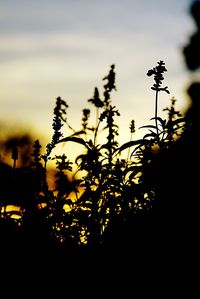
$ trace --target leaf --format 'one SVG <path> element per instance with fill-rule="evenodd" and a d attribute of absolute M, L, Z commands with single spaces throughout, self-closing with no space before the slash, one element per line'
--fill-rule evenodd
<path fill-rule="evenodd" d="M 119 152 L 120 152 L 126 149 L 139 144 L 140 145 L 146 144 L 148 141 L 149 140 L 140 139 L 138 139 L 140 140 L 130 141 L 124 144 L 119 148 Z"/>
<path fill-rule="evenodd" d="M 130 172 L 132 173 L 136 173 L 141 172 L 141 166 L 136 165 L 132 165 L 134 166 L 131 166 L 124 170 L 124 174 L 126 174 Z"/>
<path fill-rule="evenodd" d="M 85 134 L 87 133 L 83 130 L 79 131 L 78 131 L 68 137 L 72 137 L 83 134 Z"/>
<path fill-rule="evenodd" d="M 164 120 L 160 117 L 153 117 L 149 120 L 154 120 L 155 119 L 159 121 L 161 123 L 162 127 L 165 127 L 166 121 L 167 120 Z"/>
<path fill-rule="evenodd" d="M 142 169 L 136 169 L 136 170 L 132 172 L 129 176 L 130 181 L 131 180 L 135 178 L 137 178 L 138 174 L 141 174 L 142 173 Z"/>
<path fill-rule="evenodd" d="M 155 138 L 159 137 L 158 136 L 156 133 L 151 131 L 152 132 L 147 134 L 142 138 L 146 138 L 145 139 L 150 137 Z"/>
<path fill-rule="evenodd" d="M 180 118 L 175 120 L 174 121 L 173 119 L 172 124 L 185 123 L 186 119 L 187 118 Z"/>
<path fill-rule="evenodd" d="M 140 144 L 136 147 L 135 147 L 131 154 L 131 157 L 135 155 L 136 156 L 140 155 L 138 154 L 140 153 L 136 151 L 140 150 L 141 152 L 142 148 L 141 150 L 141 145 L 142 145 L 144 144 Z M 146 144 L 150 142 L 150 140 L 144 140 L 148 142 Z"/>
<path fill-rule="evenodd" d="M 68 136 L 70 137 L 66 137 L 60 140 L 58 143 L 71 141 L 72 142 L 78 143 L 83 145 L 88 148 L 89 148 L 86 141 L 84 139 L 72 136 Z"/>
<path fill-rule="evenodd" d="M 74 204 L 72 200 L 69 198 L 65 199 L 65 202 L 64 203 L 70 206 Z"/>
<path fill-rule="evenodd" d="M 139 127 L 139 129 L 142 128 L 151 128 L 157 130 L 157 127 L 154 125 L 147 125 Z"/>
<path fill-rule="evenodd" d="M 82 161 L 87 159 L 85 158 L 89 155 L 87 154 L 82 154 L 78 156 L 77 156 L 75 160 L 76 165 L 78 162 L 78 160 L 82 160 Z"/>

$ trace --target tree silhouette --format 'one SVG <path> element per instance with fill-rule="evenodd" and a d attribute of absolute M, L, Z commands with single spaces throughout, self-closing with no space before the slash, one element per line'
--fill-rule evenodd
<path fill-rule="evenodd" d="M 186 65 L 189 71 L 192 72 L 196 71 L 197 72 L 199 71 L 200 61 L 200 54 L 199 56 L 200 50 L 200 1 L 194 1 L 191 5 L 190 9 L 190 13 L 194 20 L 197 27 L 196 32 L 190 37 L 189 44 L 184 47 L 183 49 L 183 53 L 185 60 Z M 194 135 L 194 140 L 196 135 L 198 135 L 199 127 L 199 120 L 198 122 L 200 107 L 200 102 L 199 98 L 200 92 L 200 82 L 198 81 L 194 81 L 196 82 L 192 82 L 188 89 L 188 94 L 191 100 L 191 102 L 189 108 L 187 112 L 187 116 L 188 120 L 192 123 L 192 131 Z"/>
<path fill-rule="evenodd" d="M 196 173 L 196 171 L 200 165 L 200 160 L 198 148 L 198 140 L 200 125 L 199 121 L 200 105 L 200 81 L 193 81 L 190 85 L 187 91 L 191 101 L 188 109 L 186 112 L 186 116 L 189 127 L 186 133 L 184 138 L 185 146 L 185 152 L 190 158 L 190 162 L 188 166 L 187 172 Z M 183 48 L 183 53 L 185 61 L 187 67 L 190 72 L 199 72 L 200 60 L 200 56 L 199 52 L 200 48 L 200 1 L 193 1 L 191 5 L 189 11 L 191 16 L 194 20 L 197 28 L 195 33 L 190 37 L 189 44 Z M 199 181 L 197 175 L 188 176 L 188 191 L 188 197 L 191 201 L 190 208 L 188 212 L 192 227 L 191 230 L 192 240 L 194 244 L 193 249 L 195 254 L 196 252 L 195 248 L 198 232 L 199 222 L 198 218 L 199 202 L 197 195 L 199 191 L 198 184 Z M 194 254 L 195 258 L 197 256 Z"/>
<path fill-rule="evenodd" d="M 198 69 L 200 65 L 200 58 L 199 54 L 200 50 L 200 3 L 199 1 L 195 1 L 191 4 L 190 9 L 190 11 L 189 11 L 194 20 L 197 27 L 196 31 L 190 38 L 189 44 L 184 47 L 183 52 L 185 59 L 186 64 L 189 70 L 194 71 Z"/>

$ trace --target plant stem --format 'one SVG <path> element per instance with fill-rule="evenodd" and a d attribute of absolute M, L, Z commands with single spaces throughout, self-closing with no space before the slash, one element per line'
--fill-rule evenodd
<path fill-rule="evenodd" d="M 98 129 L 100 124 L 99 119 L 99 109 L 97 106 L 96 111 L 96 124 L 94 136 L 94 146 L 96 143 L 96 141 Z"/>
<path fill-rule="evenodd" d="M 159 133 L 158 126 L 157 117 L 158 103 L 158 92 L 160 91 L 156 90 L 156 94 L 155 107 L 155 123 L 157 132 L 157 136 Z"/>
<path fill-rule="evenodd" d="M 127 165 L 130 158 L 130 146 L 128 149 L 127 160 Z M 131 132 L 130 141 L 132 141 L 133 137 L 133 132 Z"/>

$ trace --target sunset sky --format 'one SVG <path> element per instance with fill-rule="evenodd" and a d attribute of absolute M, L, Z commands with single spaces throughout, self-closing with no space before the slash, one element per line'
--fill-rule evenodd
<path fill-rule="evenodd" d="M 52 114 L 56 97 L 60 96 L 69 104 L 68 117 L 70 124 L 77 130 L 81 121 L 81 112 L 83 108 L 92 108 L 87 101 L 93 94 L 96 85 L 102 93 L 103 82 L 102 78 L 108 73 L 110 65 L 115 63 L 117 91 L 113 92 L 112 100 L 114 105 L 119 109 L 121 115 L 118 122 L 122 136 L 126 136 L 131 119 L 136 120 L 136 128 L 149 123 L 149 119 L 154 115 L 154 95 L 151 88 L 153 78 L 146 77 L 147 70 L 154 67 L 159 60 L 164 60 L 168 71 L 165 76 L 164 84 L 168 86 L 171 94 L 162 95 L 159 102 L 159 114 L 163 115 L 161 110 L 169 105 L 171 96 L 177 97 L 177 107 L 184 110 L 188 101 L 185 91 L 191 77 L 184 63 L 182 48 L 189 40 L 189 36 L 196 30 L 193 20 L 189 14 L 189 8 L 191 1 L 187 0 L 78 0 L 0 0 L 0 127 L 8 126 L 14 128 L 21 126 L 24 130 L 29 129 L 37 133 L 41 132 L 48 139 L 51 133 Z"/>

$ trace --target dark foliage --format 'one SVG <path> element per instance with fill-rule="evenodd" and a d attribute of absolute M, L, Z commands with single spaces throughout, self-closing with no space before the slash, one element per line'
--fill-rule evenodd
<path fill-rule="evenodd" d="M 137 279 L 142 275 L 152 276 L 151 268 L 159 274 L 169 270 L 172 279 L 175 275 L 173 271 L 184 274 L 196 260 L 199 221 L 198 178 L 199 160 L 198 145 L 199 123 L 198 119 L 200 86 L 198 82 L 192 84 L 188 91 L 192 101 L 191 106 L 183 117 L 176 109 L 176 98 L 171 98 L 170 106 L 163 109 L 166 113 L 165 120 L 158 116 L 158 101 L 163 91 L 169 93 L 168 87 L 163 86 L 164 74 L 167 70 L 163 61 L 159 61 L 156 66 L 147 72 L 148 77 L 154 76 L 154 82 L 151 88 L 155 91 L 155 115 L 151 118 L 153 122 L 139 129 L 145 130 L 143 139 L 134 140 L 135 124 L 134 119 L 130 123 L 130 140 L 120 145 L 117 139 L 119 133 L 116 119 L 120 114 L 116 107 L 112 104 L 111 93 L 116 90 L 115 81 L 115 65 L 111 65 L 109 73 L 102 79 L 107 81 L 103 87 L 103 94 L 101 98 L 99 89 L 95 87 L 93 97 L 87 101 L 96 110 L 96 124 L 90 125 L 90 109 L 86 108 L 82 110 L 83 114 L 80 129 L 76 131 L 68 124 L 66 111 L 68 107 L 67 103 L 59 97 L 56 100 L 52 127 L 53 131 L 52 139 L 43 154 L 39 139 L 32 144 L 31 158 L 27 167 L 16 167 L 19 151 L 15 143 L 11 151 L 13 166 L 0 163 L 0 191 L 1 213 L 0 225 L 1 255 L 6 262 L 4 270 L 12 266 L 12 259 L 15 258 L 15 267 L 20 267 L 25 274 L 35 270 L 40 279 L 44 276 L 51 280 L 53 275 L 65 272 L 62 276 L 77 284 L 77 274 L 80 280 L 85 283 L 97 282 L 103 278 L 103 284 L 109 284 L 110 275 L 116 280 L 123 274 L 118 272 L 128 268 L 132 273 L 125 276 Z M 67 153 L 52 156 L 52 151 L 58 144 L 71 142 L 80 145 L 84 148 L 74 162 L 68 160 Z M 55 160 L 54 187 L 49 186 L 48 177 L 49 173 L 48 164 L 50 160 Z M 67 136 L 63 136 L 62 129 L 65 124 L 71 132 Z M 196 21 L 199 8 L 198 3 L 192 8 Z M 18 210 L 13 212 L 6 208 L 10 205 L 17 206 Z M 72 176 L 74 163 L 78 168 Z M 105 138 L 99 144 L 99 135 Z M 92 279 L 93 273 L 100 275 Z M 127 151 L 127 158 L 122 157 Z M 188 52 L 184 50 L 187 59 Z M 189 62 L 189 69 L 193 68 Z"/>
<path fill-rule="evenodd" d="M 198 1 L 194 1 L 191 6 L 190 9 L 190 13 L 194 20 L 197 27 L 197 28 L 196 32 L 192 35 L 191 35 L 189 44 L 184 47 L 183 51 L 185 59 L 186 64 L 189 70 L 193 71 L 199 68 L 200 64 L 200 58 L 199 54 L 200 50 L 200 2 Z"/>
<path fill-rule="evenodd" d="M 181 188 L 188 185 L 189 178 L 185 175 L 180 179 L 182 172 L 178 172 L 189 162 L 182 150 L 187 147 L 185 136 L 190 139 L 192 119 L 182 117 L 175 107 L 176 100 L 172 98 L 170 107 L 164 109 L 167 113 L 166 119 L 162 119 L 157 115 L 158 103 L 158 95 L 163 92 L 169 93 L 168 87 L 162 87 L 163 72 L 167 71 L 163 61 L 159 61 L 156 67 L 148 71 L 147 76 L 154 75 L 154 83 L 152 88 L 155 92 L 155 115 L 152 119 L 156 123 L 143 126 L 147 131 L 141 140 L 132 140 L 132 136 L 135 131 L 135 124 L 132 120 L 130 126 L 131 140 L 120 146 L 117 141 L 118 127 L 114 119 L 120 115 L 111 101 L 111 91 L 115 90 L 114 71 L 114 65 L 106 78 L 108 82 L 104 87 L 103 99 L 100 99 L 98 89 L 95 88 L 94 98 L 87 101 L 96 107 L 97 121 L 94 127 L 89 126 L 90 109 L 83 109 L 82 128 L 66 137 L 62 134 L 61 129 L 66 121 L 66 110 L 68 106 L 64 100 L 57 98 L 54 111 L 52 140 L 46 147 L 46 153 L 41 155 L 41 145 L 37 139 L 33 145 L 32 158 L 28 167 L 24 168 L 16 168 L 16 161 L 19 157 L 16 145 L 12 149 L 13 168 L 1 163 L 1 203 L 2 207 L 1 220 L 4 226 L 8 220 L 10 224 L 12 213 L 6 213 L 6 205 L 17 205 L 21 208 L 16 213 L 20 215 L 19 219 L 12 219 L 16 232 L 22 234 L 25 244 L 29 234 L 34 233 L 34 244 L 41 242 L 53 250 L 54 246 L 63 252 L 73 248 L 73 252 L 101 252 L 113 250 L 122 246 L 129 249 L 139 245 L 133 241 L 135 236 L 148 238 L 148 232 L 151 223 L 153 233 L 156 229 L 156 222 L 163 223 L 163 230 L 167 227 L 175 228 L 175 222 L 181 220 L 177 213 L 182 209 L 187 212 L 188 199 L 185 198 L 186 190 L 182 193 Z M 77 177 L 70 181 L 69 174 L 72 170 L 72 162 L 68 160 L 66 154 L 51 157 L 52 149 L 62 142 L 73 142 L 83 145 L 84 151 L 74 160 L 78 167 Z M 54 189 L 49 188 L 47 180 L 49 160 L 55 160 L 56 166 Z M 98 144 L 98 136 L 103 128 L 105 139 L 104 143 Z M 127 159 L 121 158 L 122 153 L 128 149 L 129 153 Z M 147 219 L 151 220 L 146 229 Z M 167 219 L 170 213 L 170 224 Z M 70 196 L 75 193 L 75 198 Z M 137 221 L 141 222 L 139 227 Z M 44 234 L 40 239 L 40 234 Z"/>

